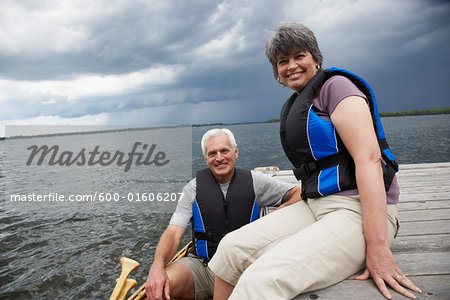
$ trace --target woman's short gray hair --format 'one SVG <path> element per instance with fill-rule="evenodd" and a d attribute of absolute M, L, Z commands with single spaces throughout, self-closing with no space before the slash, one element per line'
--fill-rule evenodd
<path fill-rule="evenodd" d="M 269 61 L 272 65 L 274 78 L 278 77 L 277 59 L 279 55 L 289 55 L 294 51 L 300 49 L 309 51 L 313 57 L 319 64 L 320 68 L 322 68 L 323 57 L 320 50 L 316 39 L 313 32 L 307 27 L 301 24 L 290 22 L 285 22 L 280 24 L 277 28 L 268 38 L 265 45 L 265 53 Z"/>
<path fill-rule="evenodd" d="M 215 128 L 217 129 L 212 129 L 206 132 L 203 136 L 201 142 L 201 146 L 203 154 L 205 158 L 207 157 L 205 145 L 205 142 L 209 139 L 221 133 L 223 133 L 227 135 L 231 144 L 232 149 L 233 151 L 235 150 L 237 146 L 234 135 L 233 134 L 229 129 L 225 128 Z"/>

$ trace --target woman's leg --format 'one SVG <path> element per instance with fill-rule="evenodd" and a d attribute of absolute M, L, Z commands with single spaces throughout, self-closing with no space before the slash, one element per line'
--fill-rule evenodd
<path fill-rule="evenodd" d="M 365 259 L 365 242 L 362 230 L 362 219 L 361 208 L 358 197 L 327 196 L 316 200 L 308 200 L 308 203 L 319 221 L 290 236 L 279 243 L 266 252 L 250 266 L 246 270 L 240 278 L 229 299 L 290 299 L 301 293 L 326 287 L 343 280 L 364 267 Z M 390 235 L 394 234 L 396 225 L 388 220 Z"/>
<path fill-rule="evenodd" d="M 266 216 L 239 229 L 228 234 L 222 239 L 216 252 L 209 264 L 209 266 L 216 275 L 226 282 L 232 285 L 236 284 L 240 276 L 249 265 L 253 263 L 256 259 L 271 248 L 277 243 L 304 228 L 314 223 L 316 220 L 308 205 L 303 201 L 294 204 L 271 213 Z"/>

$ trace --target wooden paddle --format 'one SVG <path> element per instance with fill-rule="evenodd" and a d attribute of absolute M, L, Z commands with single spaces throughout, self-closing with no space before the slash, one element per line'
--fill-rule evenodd
<path fill-rule="evenodd" d="M 191 241 L 183 247 L 180 251 L 178 251 L 168 264 L 176 262 L 176 261 L 185 256 L 189 253 L 192 248 L 192 241 Z"/>
<path fill-rule="evenodd" d="M 120 300 L 124 300 L 126 296 L 132 288 L 133 288 L 137 285 L 137 281 L 136 280 L 127 278 L 125 281 L 125 282 L 124 286 L 120 292 L 120 293 L 117 299 Z M 116 285 L 117 283 L 119 279 L 117 279 L 116 281 Z"/>
<path fill-rule="evenodd" d="M 189 253 L 192 248 L 192 241 L 191 241 L 183 247 L 180 251 L 178 251 L 168 264 L 176 262 L 176 261 L 185 256 Z M 147 299 L 146 297 L 145 288 L 145 283 L 126 300 L 136 300 Z"/>
<path fill-rule="evenodd" d="M 126 300 L 138 300 L 147 299 L 146 297 L 145 284 L 144 284 L 136 291 Z"/>
<path fill-rule="evenodd" d="M 120 258 L 120 262 L 122 269 L 121 274 L 118 279 L 116 285 L 110 298 L 110 300 L 116 300 L 120 299 L 119 297 L 122 291 L 126 285 L 128 275 L 134 270 L 139 267 L 139 263 L 138 262 L 128 258 L 124 257 Z M 125 297 L 126 293 L 125 295 L 122 297 Z"/>

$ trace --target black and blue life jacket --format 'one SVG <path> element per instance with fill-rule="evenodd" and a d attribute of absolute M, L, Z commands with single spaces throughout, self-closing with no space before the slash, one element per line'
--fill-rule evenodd
<path fill-rule="evenodd" d="M 332 122 L 321 118 L 317 115 L 316 110 L 312 103 L 314 97 L 326 80 L 335 75 L 344 76 L 352 81 L 358 89 L 362 91 L 367 98 L 375 131 L 377 135 L 384 163 L 382 163 L 385 187 L 388 191 L 395 174 L 398 170 L 398 166 L 393 155 L 388 146 L 379 116 L 375 98 L 373 91 L 366 81 L 360 77 L 348 71 L 338 68 L 331 68 L 318 72 L 303 89 L 300 94 L 294 93 L 285 103 L 281 111 L 280 120 L 280 138 L 285 153 L 295 168 L 294 173 L 297 179 L 302 181 L 302 199 L 319 197 L 345 190 L 357 188 L 355 174 L 355 167 L 354 162 L 344 145 L 334 127 Z"/>
<path fill-rule="evenodd" d="M 230 183 L 225 198 L 218 183 L 209 169 L 204 169 L 197 172 L 196 181 L 196 196 L 193 207 L 193 241 L 196 254 L 208 261 L 210 260 L 216 251 L 219 242 L 227 233 L 237 229 L 246 224 L 247 224 L 259 218 L 259 207 L 256 201 L 251 172 L 247 170 L 235 169 L 234 175 Z"/>

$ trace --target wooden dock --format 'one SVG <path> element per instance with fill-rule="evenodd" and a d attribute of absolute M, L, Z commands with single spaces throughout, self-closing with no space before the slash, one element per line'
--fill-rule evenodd
<path fill-rule="evenodd" d="M 418 299 L 429 299 L 450 300 L 450 163 L 432 163 L 428 164 L 419 164 L 401 165 L 398 177 L 401 193 L 399 206 L 400 230 L 391 247 L 397 262 L 402 271 L 422 290 L 422 294 L 415 294 Z M 355 274 L 346 280 L 328 288 L 299 295 L 294 300 L 303 300 L 318 299 L 322 300 L 341 299 L 368 299 L 381 300 L 385 299 L 376 287 L 372 280 L 362 281 L 354 280 Z M 291 171 L 281 171 L 274 175 L 286 181 L 295 181 Z M 407 298 L 390 289 L 394 300 Z"/>

